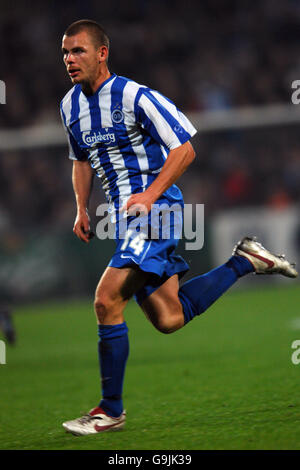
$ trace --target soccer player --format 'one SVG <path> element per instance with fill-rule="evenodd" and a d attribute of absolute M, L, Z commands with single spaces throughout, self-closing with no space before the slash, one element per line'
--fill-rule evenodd
<path fill-rule="evenodd" d="M 102 398 L 97 406 L 82 417 L 63 423 L 63 427 L 73 434 L 84 435 L 119 429 L 124 427 L 126 416 L 122 400 L 123 381 L 129 348 L 127 327 L 123 312 L 128 300 L 133 296 L 154 326 L 163 333 L 171 333 L 177 330 L 202 313 L 242 276 L 252 272 L 263 274 L 279 273 L 289 277 L 297 277 L 296 269 L 284 257 L 273 255 L 253 238 L 246 237 L 237 244 L 230 259 L 223 265 L 205 274 L 194 278 L 179 287 L 179 280 L 188 269 L 188 264 L 174 252 L 178 241 L 171 230 L 168 240 L 162 236 L 164 218 L 159 216 L 158 237 L 153 237 L 130 230 L 120 237 L 122 220 L 133 221 L 141 213 L 148 219 L 157 204 L 171 207 L 175 203 L 183 209 L 182 195 L 175 183 L 196 157 L 190 141 L 197 131 L 184 114 L 168 99 L 158 92 L 109 71 L 108 65 L 109 39 L 99 24 L 89 20 L 80 20 L 70 25 L 63 36 L 62 45 L 63 59 L 73 86 L 61 102 L 61 114 L 69 145 L 69 156 L 73 161 L 72 181 L 77 205 L 77 213 L 73 231 L 84 242 L 89 243 L 91 238 L 88 210 L 88 204 L 94 173 L 100 178 L 115 221 L 116 233 L 116 250 L 96 289 L 94 306 L 98 324 L 99 341 L 98 346 L 99 362 L 102 387 Z"/>
<path fill-rule="evenodd" d="M 14 345 L 16 342 L 16 331 L 14 326 L 14 322 L 13 322 L 11 309 L 6 305 L 0 303 L 0 331 L 2 331 L 5 338 L 5 340 L 7 340 L 9 344 Z"/>

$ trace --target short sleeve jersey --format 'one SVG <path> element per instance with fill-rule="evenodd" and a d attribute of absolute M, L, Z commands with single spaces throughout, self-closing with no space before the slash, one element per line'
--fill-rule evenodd
<path fill-rule="evenodd" d="M 67 135 L 69 147 L 69 158 L 73 160 L 88 161 L 100 179 L 108 201 L 117 208 L 119 204 L 123 204 L 131 194 L 142 192 L 153 182 L 159 173 L 170 151 L 178 147 L 189 140 L 197 131 L 184 114 L 178 110 L 172 101 L 155 91 L 126 78 L 112 74 L 98 89 L 93 95 L 88 96 L 83 93 L 80 84 L 75 85 L 66 95 L 61 102 L 60 107 L 63 124 Z M 181 197 L 181 193 L 176 186 L 172 185 L 166 193 L 169 198 L 174 199 Z"/>

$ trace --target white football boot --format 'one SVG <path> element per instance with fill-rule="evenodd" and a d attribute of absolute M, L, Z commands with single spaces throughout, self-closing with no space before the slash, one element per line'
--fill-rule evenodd
<path fill-rule="evenodd" d="M 286 277 L 295 278 L 299 275 L 295 268 L 295 264 L 291 263 L 285 259 L 285 255 L 277 255 L 273 254 L 256 241 L 256 237 L 245 237 L 237 243 L 234 248 L 232 254 L 235 255 L 242 256 L 248 259 L 253 266 L 256 274 L 281 274 Z"/>
<path fill-rule="evenodd" d="M 108 416 L 100 407 L 96 407 L 87 414 L 79 418 L 69 421 L 63 423 L 62 425 L 66 431 L 71 433 L 75 435 L 83 435 L 96 434 L 101 432 L 110 431 L 116 431 L 121 429 L 125 425 L 126 415 L 125 409 L 120 416 L 116 418 Z"/>

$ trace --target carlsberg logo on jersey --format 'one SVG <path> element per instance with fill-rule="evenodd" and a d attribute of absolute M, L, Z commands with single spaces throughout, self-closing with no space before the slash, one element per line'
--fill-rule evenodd
<path fill-rule="evenodd" d="M 91 131 L 92 130 L 82 132 L 82 139 L 84 143 L 88 146 L 95 146 L 99 143 L 103 143 L 107 145 L 114 143 L 115 143 L 116 139 L 115 140 L 115 135 L 109 128 L 105 128 L 98 131 L 99 132 Z"/>

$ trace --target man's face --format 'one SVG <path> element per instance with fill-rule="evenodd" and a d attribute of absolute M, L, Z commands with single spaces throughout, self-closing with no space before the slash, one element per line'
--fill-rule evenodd
<path fill-rule="evenodd" d="M 97 79 L 99 72 L 99 68 L 101 59 L 99 57 L 99 51 L 95 47 L 90 36 L 85 30 L 73 36 L 63 36 L 62 45 L 63 59 L 70 77 L 73 84 L 84 83 L 92 83 Z"/>

